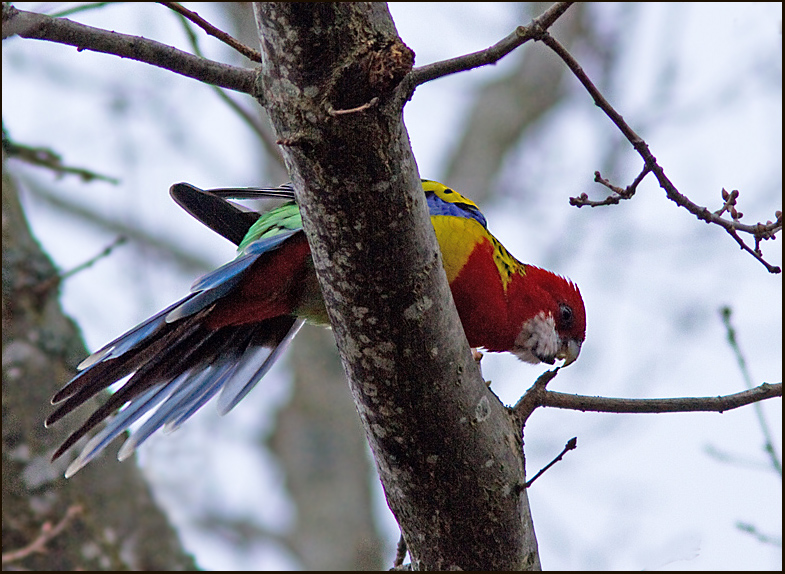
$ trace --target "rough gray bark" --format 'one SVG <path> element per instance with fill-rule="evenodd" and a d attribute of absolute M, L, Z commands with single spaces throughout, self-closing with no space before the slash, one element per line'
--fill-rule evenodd
<path fill-rule="evenodd" d="M 57 271 L 31 235 L 18 200 L 15 184 L 6 171 L 3 159 L 3 284 L 2 307 L 3 368 L 2 403 L 3 415 L 2 499 L 4 568 L 39 570 L 105 569 L 172 570 L 195 569 L 193 559 L 184 552 L 175 533 L 153 499 L 139 469 L 133 465 L 120 465 L 111 456 L 98 460 L 69 481 L 63 478 L 65 460 L 53 466 L 48 460 L 54 449 L 69 433 L 68 424 L 44 430 L 43 421 L 49 401 L 54 392 L 74 374 L 76 365 L 86 352 L 77 329 L 59 306 Z M 65 520 L 57 536 L 42 536 L 44 522 L 56 525 Z M 43 541 L 40 552 L 18 553 L 36 541 Z M 13 551 L 18 558 L 6 561 Z"/>
<path fill-rule="evenodd" d="M 411 67 L 410 52 L 400 40 L 384 4 L 296 4 L 258 3 L 255 8 L 264 57 L 258 92 L 272 121 L 296 189 L 320 281 L 354 399 L 378 467 L 389 505 L 402 528 L 415 569 L 538 569 L 539 563 L 525 490 L 520 437 L 505 408 L 487 388 L 474 365 L 450 295 L 401 116 L 403 102 L 395 97 L 395 87 Z"/>
<path fill-rule="evenodd" d="M 368 455 L 367 446 L 335 347 L 333 335 L 325 329 L 307 327 L 297 335 L 286 358 L 292 373 L 291 399 L 276 414 L 272 435 L 264 446 L 274 454 L 284 474 L 288 493 L 296 508 L 296 525 L 284 535 L 286 546 L 297 558 L 305 571 L 322 570 L 376 571 L 389 568 L 390 541 L 383 538 L 374 521 L 373 486 L 377 479 L 372 460 Z M 258 35 L 250 4 L 227 3 L 222 5 L 233 24 L 233 36 L 249 47 L 258 44 Z M 273 184 L 288 181 L 282 162 L 276 161 L 279 153 L 276 145 L 276 157 L 267 159 L 257 181 Z M 269 140 L 273 141 L 271 126 L 260 117 L 258 125 L 271 133 Z M 239 55 L 236 64 L 243 65 Z M 260 146 L 258 153 L 266 150 Z"/>

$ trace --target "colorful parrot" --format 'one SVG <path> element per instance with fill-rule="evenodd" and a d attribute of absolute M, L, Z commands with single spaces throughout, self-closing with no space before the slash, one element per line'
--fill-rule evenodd
<path fill-rule="evenodd" d="M 90 440 L 65 473 L 69 477 L 98 455 L 109 443 L 147 413 L 152 415 L 130 434 L 117 455 L 123 461 L 158 428 L 175 429 L 220 391 L 217 403 L 220 414 L 229 412 L 262 378 L 305 322 L 328 325 L 328 319 L 292 187 L 203 190 L 182 182 L 171 187 L 170 194 L 189 213 L 239 246 L 237 258 L 194 282 L 190 294 L 95 352 L 79 365 L 80 372 L 51 399 L 57 408 L 45 421 L 51 425 L 106 388 L 131 374 L 130 378 L 59 447 L 51 459 L 55 460 L 106 418 L 107 425 Z M 487 229 L 486 219 L 473 202 L 436 181 L 423 180 L 423 186 L 450 287 L 469 345 L 492 352 L 511 352 L 525 362 L 552 364 L 562 358 L 565 366 L 576 360 L 585 337 L 585 307 L 577 286 L 563 277 L 515 259 Z M 287 202 L 263 214 L 246 211 L 226 199 L 280 197 Z"/>

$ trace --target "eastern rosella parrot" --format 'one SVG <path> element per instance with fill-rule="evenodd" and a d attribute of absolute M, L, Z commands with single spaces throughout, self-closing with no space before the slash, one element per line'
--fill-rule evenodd
<path fill-rule="evenodd" d="M 87 443 L 65 474 L 70 477 L 145 414 L 152 415 L 126 439 L 117 456 L 123 461 L 158 428 L 175 429 L 220 391 L 217 403 L 221 415 L 232 409 L 266 373 L 304 323 L 329 324 L 292 187 L 288 184 L 274 189 L 227 189 L 204 191 L 183 182 L 171 187 L 171 196 L 192 215 L 239 246 L 237 258 L 194 282 L 190 294 L 100 349 L 79 364 L 80 372 L 51 399 L 58 408 L 45 420 L 48 427 L 98 393 L 131 374 L 130 378 L 60 446 L 51 459 L 55 460 L 106 418 L 108 424 Z M 488 230 L 485 218 L 473 202 L 438 182 L 422 181 L 451 291 L 469 344 L 493 352 L 510 352 L 528 363 L 550 363 L 563 358 L 565 367 L 577 359 L 585 336 L 585 307 L 577 286 L 565 278 L 515 259 Z M 282 197 L 287 203 L 262 214 L 242 210 L 226 198 Z"/>

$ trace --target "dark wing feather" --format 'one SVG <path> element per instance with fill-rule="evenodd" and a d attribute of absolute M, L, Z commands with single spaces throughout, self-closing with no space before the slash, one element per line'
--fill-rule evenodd
<path fill-rule="evenodd" d="M 244 211 L 234 204 L 221 197 L 186 183 L 178 183 L 170 187 L 170 194 L 175 202 L 203 224 L 237 245 L 241 242 L 248 230 L 259 217 L 259 213 Z"/>
<path fill-rule="evenodd" d="M 178 183 L 171 186 L 170 194 L 174 201 L 199 221 L 235 244 L 239 245 L 252 225 L 259 217 L 258 213 L 251 211 L 246 211 L 226 199 L 279 198 L 289 200 L 294 200 L 294 193 L 291 184 L 285 184 L 277 188 L 224 188 L 208 190 L 204 190 L 187 183 Z"/>

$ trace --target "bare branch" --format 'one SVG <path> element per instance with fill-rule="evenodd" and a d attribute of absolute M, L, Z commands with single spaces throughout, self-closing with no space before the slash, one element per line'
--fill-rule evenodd
<path fill-rule="evenodd" d="M 721 216 L 723 211 L 712 213 L 708 208 L 697 205 L 678 191 L 669 179 L 644 140 L 625 122 L 623 118 L 604 97 L 571 54 L 555 39 L 547 31 L 543 31 L 538 38 L 555 52 L 567 65 L 593 98 L 595 103 L 614 123 L 645 161 L 644 176 L 648 170 L 654 174 L 667 197 L 694 215 L 700 220 L 720 225 L 738 242 L 742 249 L 746 250 L 765 266 L 770 273 L 781 273 L 780 267 L 771 265 L 763 259 L 759 246 L 761 240 L 774 238 L 776 233 L 782 230 L 781 210 L 776 213 L 777 221 L 773 223 L 750 225 L 743 225 L 735 219 L 726 219 Z M 751 248 L 739 237 L 738 232 L 749 233 L 755 237 L 755 248 Z M 619 202 L 607 200 L 596 204 L 603 205 Z M 591 205 L 584 201 L 582 205 Z M 572 205 L 577 204 L 571 200 Z"/>
<path fill-rule="evenodd" d="M 2 555 L 2 563 L 5 564 L 21 560 L 34 553 L 40 553 L 45 552 L 45 547 L 48 542 L 60 534 L 74 517 L 82 512 L 82 507 L 78 505 L 70 506 L 61 520 L 54 526 L 49 522 L 45 522 L 42 526 L 39 535 L 31 543 L 24 547 L 13 551 L 5 552 Z"/>
<path fill-rule="evenodd" d="M 765 383 L 753 389 L 725 396 L 651 399 L 630 399 L 575 395 L 543 390 L 536 390 L 538 406 L 552 407 L 573 410 L 612 413 L 663 413 L 686 412 L 723 412 L 770 398 L 782 396 L 782 383 L 771 384 Z M 522 404 L 527 395 L 512 409 L 519 417 L 524 414 Z"/>
<path fill-rule="evenodd" d="M 171 9 L 189 20 L 201 28 L 208 34 L 218 39 L 231 47 L 252 61 L 259 63 L 261 62 L 261 53 L 245 45 L 227 33 L 217 28 L 201 17 L 195 12 L 190 11 L 177 2 L 162 2 L 159 3 Z"/>
<path fill-rule="evenodd" d="M 523 427 L 533 411 L 540 406 L 542 406 L 545 395 L 547 393 L 546 386 L 558 373 L 558 368 L 544 372 L 537 380 L 534 384 L 523 396 L 510 411 L 516 418 L 518 422 L 518 426 Z"/>
<path fill-rule="evenodd" d="M 402 83 L 402 88 L 409 98 L 417 86 L 444 76 L 470 70 L 478 67 L 493 64 L 514 50 L 530 40 L 539 38 L 574 2 L 556 2 L 549 9 L 526 26 L 519 26 L 508 36 L 492 46 L 481 51 L 415 68 Z"/>
<path fill-rule="evenodd" d="M 31 181 L 25 181 L 27 191 L 36 197 L 74 217 L 81 221 L 110 233 L 126 237 L 130 242 L 138 243 L 152 250 L 157 257 L 161 257 L 172 262 L 186 273 L 203 273 L 214 267 L 214 263 L 210 261 L 201 254 L 196 254 L 183 249 L 167 239 L 133 227 L 119 220 L 112 220 L 85 205 L 80 205 Z"/>
<path fill-rule="evenodd" d="M 41 294 L 41 296 L 45 296 L 49 290 L 54 288 L 61 284 L 63 281 L 92 266 L 97 262 L 102 259 L 109 256 L 117 247 L 126 243 L 129 240 L 123 236 L 119 236 L 109 245 L 98 254 L 88 260 L 69 270 L 57 273 L 30 288 L 35 292 Z"/>
<path fill-rule="evenodd" d="M 3 21 L 3 39 L 13 35 L 75 46 L 79 51 L 86 50 L 110 54 L 150 64 L 202 82 L 254 95 L 255 91 L 256 70 L 237 67 L 197 57 L 164 44 L 141 37 L 122 34 L 88 26 L 63 18 L 55 18 L 42 14 L 18 10 L 4 2 L 2 15 Z"/>
<path fill-rule="evenodd" d="M 736 524 L 736 528 L 743 532 L 752 535 L 759 543 L 767 544 L 781 548 L 782 544 L 782 540 L 781 536 L 772 535 L 766 534 L 758 530 L 756 526 L 752 524 L 739 521 Z"/>
<path fill-rule="evenodd" d="M 623 189 L 610 183 L 609 180 L 603 178 L 598 170 L 595 173 L 595 182 L 599 183 L 611 190 L 613 193 L 604 200 L 600 201 L 593 201 L 588 199 L 588 195 L 584 193 L 577 197 L 570 197 L 570 205 L 579 207 L 588 206 L 593 207 L 617 204 L 622 200 L 631 199 L 637 191 L 637 187 L 644 178 L 650 171 L 648 167 L 644 167 L 640 174 L 636 177 L 632 184 Z"/>
<path fill-rule="evenodd" d="M 543 468 L 531 479 L 526 482 L 525 488 L 529 488 L 533 483 L 536 480 L 555 464 L 563 459 L 564 455 L 569 451 L 573 450 L 577 448 L 577 437 L 572 437 L 565 445 L 565 446 L 559 455 L 555 458 L 547 465 Z"/>
<path fill-rule="evenodd" d="M 605 112 L 644 160 L 644 167 L 633 183 L 625 189 L 615 186 L 596 173 L 595 180 L 615 192 L 602 201 L 591 201 L 586 194 L 569 199 L 571 204 L 578 207 L 587 206 L 595 207 L 616 204 L 633 196 L 638 185 L 649 172 L 654 173 L 661 187 L 665 190 L 667 197 L 703 221 L 721 226 L 737 241 L 742 249 L 748 252 L 772 273 L 781 273 L 780 267 L 769 264 L 763 257 L 760 247 L 761 241 L 774 238 L 782 229 L 781 211 L 775 212 L 776 221 L 751 225 L 741 224 L 738 220 L 742 217 L 723 218 L 723 210 L 712 213 L 709 209 L 696 204 L 679 192 L 668 178 L 645 142 L 624 120 L 599 91 L 570 53 L 548 33 L 548 28 L 571 6 L 571 2 L 556 3 L 527 26 L 521 26 L 508 36 L 489 48 L 459 57 L 415 68 L 401 84 L 401 92 L 409 99 L 417 85 L 448 75 L 495 63 L 512 51 L 530 40 L 540 40 L 557 53 L 592 96 L 597 106 Z M 755 238 L 755 246 L 751 247 L 739 236 L 739 232 L 750 234 Z"/>
<path fill-rule="evenodd" d="M 4 151 L 8 158 L 14 158 L 27 163 L 49 169 L 59 175 L 70 174 L 79 176 L 83 182 L 90 182 L 94 180 L 104 181 L 116 185 L 120 183 L 119 179 L 109 176 L 100 174 L 89 169 L 70 166 L 63 163 L 61 155 L 48 148 L 27 146 L 16 142 L 10 139 L 4 129 L 2 143 Z"/>
<path fill-rule="evenodd" d="M 765 237 L 756 233 L 755 238 L 755 248 L 750 248 L 738 234 L 737 231 L 742 230 L 740 226 L 735 227 L 731 226 L 726 228 L 728 232 L 740 246 L 741 249 L 746 251 L 765 266 L 770 273 L 781 273 L 781 268 L 777 266 L 773 266 L 763 259 L 760 247 L 760 239 L 775 238 L 775 233 L 782 229 L 782 223 L 781 212 L 777 212 L 781 214 L 773 226 L 765 226 L 761 223 L 756 224 L 753 228 L 760 229 L 761 234 L 766 234 L 770 237 Z"/>
<path fill-rule="evenodd" d="M 232 109 L 256 134 L 268 154 L 278 165 L 281 169 L 285 171 L 285 167 L 281 153 L 269 130 L 266 130 L 263 125 L 258 112 L 254 113 L 247 109 L 227 94 L 225 90 L 217 86 L 211 86 L 218 97 Z M 201 58 L 204 58 L 195 32 L 187 19 L 181 15 L 181 19 L 184 30 L 189 39 L 194 54 Z"/>
<path fill-rule="evenodd" d="M 753 389 L 752 378 L 747 367 L 747 363 L 739 345 L 736 335 L 736 331 L 731 322 L 732 310 L 730 307 L 723 307 L 720 311 L 724 325 L 726 329 L 726 335 L 730 346 L 733 351 L 743 378 L 748 389 Z M 775 472 L 782 477 L 782 463 L 775 449 L 774 442 L 774 438 L 761 406 L 757 402 L 754 406 L 760 427 L 764 437 L 764 449 L 769 457 L 770 463 Z"/>

